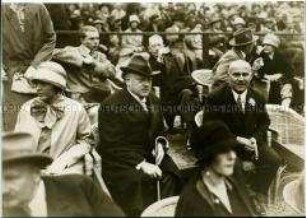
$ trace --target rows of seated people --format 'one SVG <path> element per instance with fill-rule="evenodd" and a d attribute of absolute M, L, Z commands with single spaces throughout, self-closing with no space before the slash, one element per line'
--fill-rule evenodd
<path fill-rule="evenodd" d="M 3 6 L 5 27 L 9 31 L 4 31 L 4 65 L 2 77 L 4 88 L 4 131 L 13 130 L 30 134 L 33 139 L 34 152 L 50 156 L 53 160 L 44 171 L 45 175 L 80 174 L 102 177 L 113 200 L 127 216 L 139 216 L 145 208 L 160 198 L 181 195 L 176 212 L 178 216 L 220 216 L 229 215 L 246 216 L 264 214 L 259 198 L 264 202 L 272 181 L 279 167 L 282 163 L 282 158 L 267 144 L 267 132 L 271 121 L 265 109 L 266 102 L 294 108 L 294 95 L 303 89 L 303 80 L 296 78 L 293 65 L 279 50 L 282 42 L 278 36 L 272 32 L 265 34 L 260 45 L 253 30 L 242 25 L 226 38 L 222 37 L 226 50 L 222 50 L 218 46 L 210 48 L 210 56 L 221 55 L 207 65 L 204 60 L 202 47 L 190 48 L 190 43 L 199 43 L 197 36 L 190 37 L 177 34 L 185 28 L 181 12 L 175 12 L 172 17 L 172 23 L 165 31 L 169 35 L 157 34 L 147 35 L 146 44 L 138 28 L 141 22 L 138 15 L 132 14 L 128 18 L 130 34 L 122 36 L 118 60 L 110 59 L 110 47 L 104 48 L 101 44 L 100 32 L 95 26 L 85 25 L 80 27 L 80 42 L 77 46 L 69 45 L 62 48 L 55 48 L 55 32 L 48 12 L 43 4 L 7 4 Z M 168 153 L 169 145 L 167 137 L 175 131 L 174 120 L 177 115 L 181 116 L 182 123 L 186 123 L 186 148 L 192 150 L 198 160 L 196 177 L 186 185 L 178 168 Z M 203 101 L 199 96 L 198 84 L 192 79 L 192 72 L 204 67 L 211 68 L 212 73 L 210 91 Z M 29 8 L 36 12 L 20 22 L 20 13 L 15 12 Z M 195 114 L 202 110 L 204 115 L 200 127 L 195 122 Z M 30 32 L 31 23 L 44 23 L 32 32 Z M 218 27 L 221 19 L 217 18 L 208 24 Z M 37 36 L 34 47 L 30 37 L 23 36 L 32 34 Z M 255 169 L 251 178 L 245 172 L 249 168 Z M 24 46 L 18 47 L 13 41 L 17 41 Z M 195 24 L 195 28 L 203 28 Z M 16 24 L 17 28 L 12 28 Z"/>

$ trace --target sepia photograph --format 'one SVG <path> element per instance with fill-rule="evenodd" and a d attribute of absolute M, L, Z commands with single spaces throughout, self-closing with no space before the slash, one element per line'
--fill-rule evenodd
<path fill-rule="evenodd" d="M 231 1 L 227 0 L 201 1 L 132 1 L 128 2 L 110 1 L 17 1 L 7 0 L 1 3 L 1 149 L 1 217 L 244 217 L 305 216 L 305 110 L 305 1 Z"/>

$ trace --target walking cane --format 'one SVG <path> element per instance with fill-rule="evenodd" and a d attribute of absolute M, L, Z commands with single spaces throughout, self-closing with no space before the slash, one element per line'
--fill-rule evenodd
<path fill-rule="evenodd" d="M 158 153 L 158 136 L 155 140 L 155 165 L 158 165 L 157 161 Z M 160 182 L 158 178 L 157 181 L 157 200 L 158 202 L 161 198 L 160 193 Z"/>
<path fill-rule="evenodd" d="M 166 148 L 169 146 L 169 142 L 168 141 L 165 137 L 161 136 L 157 136 L 159 137 L 156 137 L 155 142 L 155 165 L 158 166 L 157 160 L 158 154 L 158 144 L 161 143 L 159 144 L 164 144 Z M 157 183 L 157 201 L 161 200 L 161 199 L 160 182 L 158 178 Z"/>

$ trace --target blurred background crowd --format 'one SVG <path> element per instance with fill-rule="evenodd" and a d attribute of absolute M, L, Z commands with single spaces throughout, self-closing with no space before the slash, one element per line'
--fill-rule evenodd
<path fill-rule="evenodd" d="M 99 48 L 115 66 L 125 61 L 125 52 L 121 50 L 131 46 L 143 51 L 148 45 L 148 39 L 155 32 L 162 36 L 166 46 L 177 47 L 183 47 L 187 54 L 194 53 L 197 59 L 197 69 L 206 68 L 212 68 L 220 58 L 230 47 L 228 42 L 234 32 L 241 28 L 250 28 L 257 41 L 256 45 L 260 50 L 264 36 L 268 33 L 274 33 L 278 35 L 281 41 L 279 50 L 291 64 L 294 76 L 303 77 L 304 67 L 303 55 L 304 51 L 303 35 L 304 31 L 304 6 L 302 1 L 283 1 L 275 2 L 267 2 L 231 3 L 186 3 L 175 3 L 171 2 L 159 3 L 108 3 L 46 4 L 57 33 L 57 47 L 64 47 L 68 45 L 78 45 L 80 41 L 77 32 L 86 25 L 94 25 L 100 33 L 100 44 Z M 134 33 L 137 29 L 138 35 L 123 35 L 129 31 Z M 131 29 L 131 23 L 135 23 L 135 30 Z M 176 36 L 172 33 L 181 33 Z M 206 34 L 194 34 L 196 33 L 208 33 Z"/>
<path fill-rule="evenodd" d="M 186 29 L 192 29 L 195 24 L 201 24 L 203 29 L 208 29 L 210 24 L 219 18 L 221 25 L 220 29 L 226 32 L 232 32 L 235 21 L 245 23 L 246 26 L 255 27 L 257 32 L 265 32 L 270 30 L 278 32 L 289 33 L 301 33 L 303 28 L 303 2 L 294 1 L 290 2 L 271 2 L 239 4 L 229 3 L 174 3 L 170 2 L 166 3 L 129 3 L 107 4 L 86 4 L 82 3 L 76 4 L 50 4 L 47 6 L 50 10 L 56 30 L 77 30 L 84 25 L 101 24 L 100 32 L 104 32 L 112 31 L 125 30 L 129 27 L 128 20 L 130 15 L 138 15 L 140 20 L 139 28 L 144 31 L 149 30 L 152 23 L 156 23 L 159 31 L 163 31 L 173 23 L 173 18 L 179 14 L 184 21 Z M 62 19 L 62 15 L 68 17 L 68 19 Z M 62 12 L 60 15 L 58 9 Z M 243 19 L 236 19 L 239 17 Z"/>

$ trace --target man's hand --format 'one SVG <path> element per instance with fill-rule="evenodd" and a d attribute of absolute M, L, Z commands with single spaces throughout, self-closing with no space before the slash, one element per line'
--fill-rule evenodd
<path fill-rule="evenodd" d="M 162 172 L 158 166 L 150 163 L 144 162 L 143 162 L 140 167 L 140 171 L 141 170 L 146 174 L 150 176 L 152 178 L 161 178 L 162 176 Z"/>
<path fill-rule="evenodd" d="M 249 139 L 248 139 L 244 137 L 237 136 L 237 139 L 238 143 L 245 145 L 245 147 L 246 149 L 251 151 L 255 151 L 256 147 L 256 145 L 253 140 Z"/>
<path fill-rule="evenodd" d="M 83 64 L 91 66 L 92 64 L 93 66 L 95 62 L 93 57 L 89 55 L 87 55 L 83 60 Z"/>
<path fill-rule="evenodd" d="M 259 58 L 258 58 L 253 62 L 252 69 L 253 71 L 257 71 L 264 66 L 263 58 L 261 57 Z"/>
<path fill-rule="evenodd" d="M 157 157 L 156 158 L 156 153 L 154 148 L 152 152 L 153 155 L 156 159 L 156 164 L 159 165 L 160 165 L 160 164 L 162 161 L 165 155 L 165 152 L 163 148 L 162 144 L 158 143 L 157 147 L 158 147 L 157 153 Z"/>

